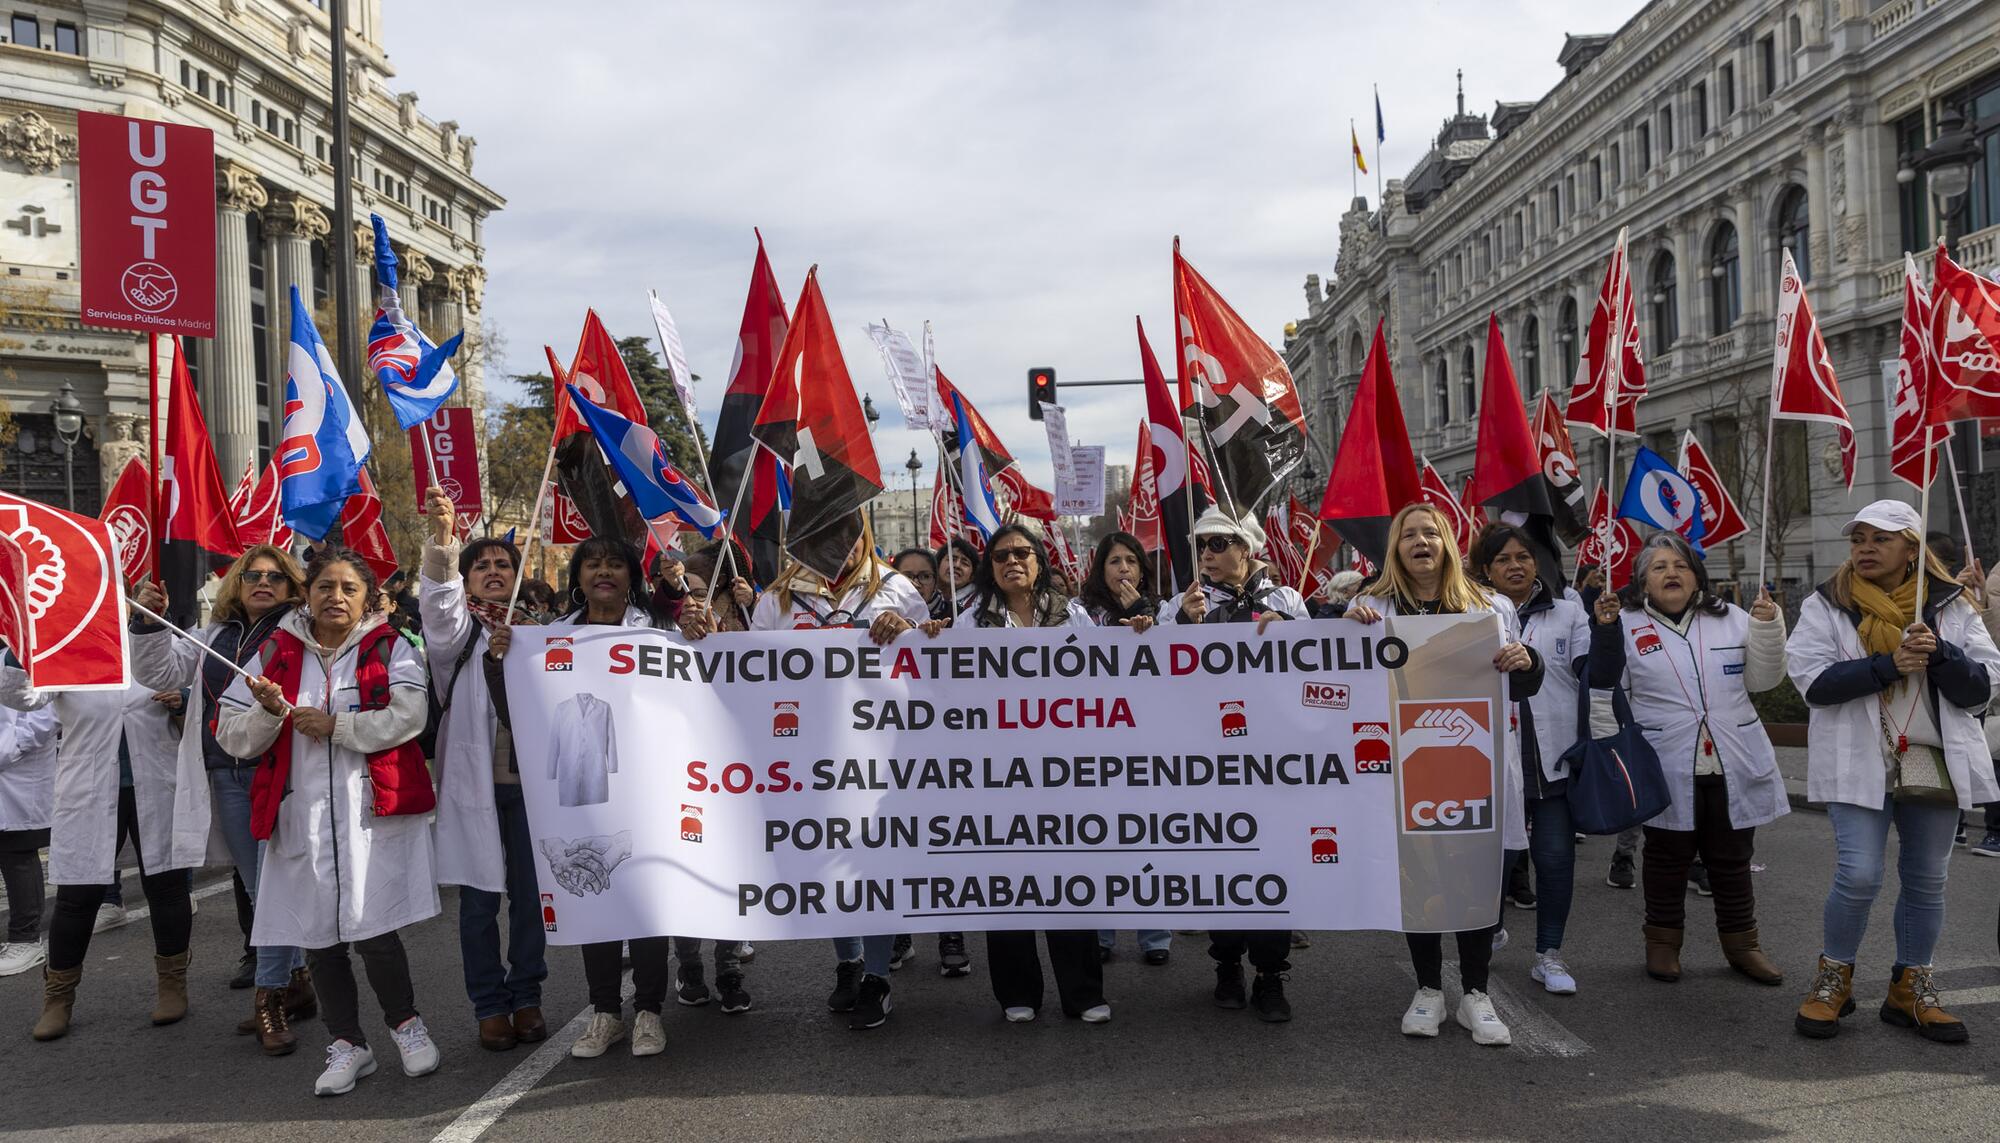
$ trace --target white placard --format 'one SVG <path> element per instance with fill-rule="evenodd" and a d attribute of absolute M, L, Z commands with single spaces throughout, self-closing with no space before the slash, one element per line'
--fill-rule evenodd
<path fill-rule="evenodd" d="M 886 375 L 896 395 L 907 426 L 920 429 L 930 425 L 930 386 L 926 384 L 927 370 L 907 335 L 883 323 L 867 325 L 867 331 L 881 354 Z"/>
<path fill-rule="evenodd" d="M 1095 516 L 1102 513 L 1105 499 L 1105 446 L 1074 446 L 1066 451 L 1069 458 L 1067 481 L 1059 468 L 1057 489 L 1054 495 L 1056 514 L 1066 516 Z"/>
<path fill-rule="evenodd" d="M 1043 421 L 1050 448 L 1051 461 L 1056 483 L 1059 488 L 1071 479 L 1071 442 L 1066 430 L 1066 412 L 1062 406 L 1046 402 L 1039 402 L 1043 417 Z"/>

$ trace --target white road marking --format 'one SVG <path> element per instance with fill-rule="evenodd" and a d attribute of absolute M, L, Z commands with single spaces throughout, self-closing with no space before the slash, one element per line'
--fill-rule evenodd
<path fill-rule="evenodd" d="M 221 893 L 230 892 L 233 884 L 231 879 L 226 879 L 193 891 L 190 895 L 192 901 L 203 900 Z M 127 925 L 146 919 L 150 914 L 150 906 L 144 905 L 127 910 Z"/>
<path fill-rule="evenodd" d="M 588 1026 L 594 1008 L 586 1006 L 434 1137 L 431 1143 L 474 1143 L 516 1103 L 544 1079 L 569 1053 L 572 1046 Z M 635 992 L 628 976 L 621 994 L 628 1002 Z"/>

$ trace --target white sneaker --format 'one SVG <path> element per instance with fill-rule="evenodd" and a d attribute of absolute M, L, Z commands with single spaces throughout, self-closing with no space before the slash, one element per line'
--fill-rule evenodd
<path fill-rule="evenodd" d="M 1499 1019 L 1488 994 L 1478 991 L 1469 991 L 1462 998 L 1456 1010 L 1456 1021 L 1471 1032 L 1475 1043 L 1491 1046 L 1505 1046 L 1511 1044 L 1511 1030 Z"/>
<path fill-rule="evenodd" d="M 440 1051 L 430 1036 L 420 1016 L 414 1016 L 391 1032 L 401 1056 L 402 1066 L 406 1076 L 414 1077 L 426 1075 L 436 1071 L 440 1063 Z"/>
<path fill-rule="evenodd" d="M 339 1095 L 352 1091 L 358 1080 L 374 1073 L 377 1065 L 371 1049 L 366 1046 L 356 1046 L 344 1040 L 335 1040 L 327 1049 L 327 1067 L 315 1082 L 315 1094 L 320 1096 Z"/>
<path fill-rule="evenodd" d="M 734 952 L 739 961 L 746 962 L 753 960 L 756 955 L 756 950 L 752 942 L 740 942 L 735 945 Z"/>
<path fill-rule="evenodd" d="M 1402 1019 L 1401 1030 L 1406 1036 L 1434 1037 L 1438 1035 L 1445 1016 L 1445 1005 L 1442 990 L 1419 987 Z"/>
<path fill-rule="evenodd" d="M 1005 1008 L 1005 1017 L 1009 1022 L 1022 1023 L 1033 1021 L 1036 1015 L 1035 1009 L 1022 1006 Z"/>
<path fill-rule="evenodd" d="M 1508 931 L 1503 927 L 1496 930 L 1491 943 L 1492 951 L 1496 953 L 1502 950 L 1508 945 L 1510 938 Z"/>
<path fill-rule="evenodd" d="M 0 944 L 0 977 L 19 974 L 46 962 L 46 946 L 39 940 L 27 942 Z"/>
<path fill-rule="evenodd" d="M 1531 969 L 1531 978 L 1542 984 L 1549 993 L 1561 995 L 1571 995 L 1577 992 L 1577 983 L 1568 967 L 1559 955 L 1559 949 L 1538 953 L 1536 962 Z"/>
<path fill-rule="evenodd" d="M 123 926 L 130 921 L 127 911 L 123 906 L 107 902 L 101 905 L 93 925 L 92 934 L 101 933 L 111 929 Z"/>
<path fill-rule="evenodd" d="M 1081 1018 L 1085 1023 L 1096 1024 L 1108 1023 L 1112 1017 L 1112 1010 L 1108 1004 L 1100 1004 L 1087 1009 L 1081 1013 Z"/>
<path fill-rule="evenodd" d="M 571 1047 L 571 1056 L 578 1058 L 596 1058 L 602 1056 L 612 1046 L 624 1038 L 626 1029 L 619 1015 L 594 1011 L 585 1031 Z"/>
<path fill-rule="evenodd" d="M 635 1016 L 632 1028 L 630 1049 L 632 1056 L 639 1057 L 662 1054 L 667 1047 L 661 1015 L 647 1011 L 638 1011 Z"/>

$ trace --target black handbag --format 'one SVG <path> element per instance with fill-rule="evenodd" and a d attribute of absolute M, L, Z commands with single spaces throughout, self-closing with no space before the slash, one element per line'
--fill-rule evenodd
<path fill-rule="evenodd" d="M 1575 830 L 1592 835 L 1613 835 L 1656 817 L 1673 802 L 1658 756 L 1632 715 L 1622 686 L 1612 691 L 1612 702 L 1619 729 L 1611 736 L 1599 739 L 1590 738 L 1590 697 L 1586 690 L 1579 705 L 1578 740 L 1563 755 L 1569 774 L 1568 800 Z"/>

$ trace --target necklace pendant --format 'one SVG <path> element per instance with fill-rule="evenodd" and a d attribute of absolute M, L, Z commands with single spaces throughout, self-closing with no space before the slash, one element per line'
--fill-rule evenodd
<path fill-rule="evenodd" d="M 1899 734 L 1896 743 L 1896 752 L 1899 756 L 1905 754 L 1909 747 L 1909 741 L 1906 734 Z"/>

